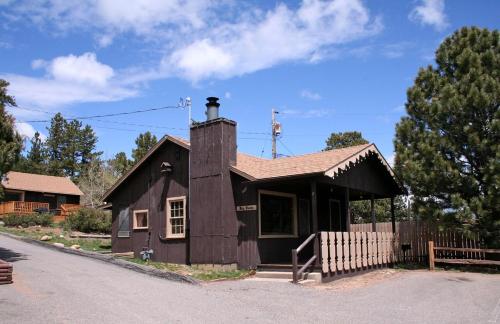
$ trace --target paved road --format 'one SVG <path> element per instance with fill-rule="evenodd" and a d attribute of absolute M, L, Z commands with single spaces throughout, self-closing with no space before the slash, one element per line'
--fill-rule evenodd
<path fill-rule="evenodd" d="M 355 323 L 500 323 L 500 276 L 491 275 L 441 272 L 437 273 L 419 272 L 407 272 L 361 288 L 333 290 L 321 290 L 284 283 L 246 281 L 236 281 L 195 286 L 173 282 L 148 276 L 95 260 L 59 252 L 0 236 L 0 255 L 14 263 L 14 285 L 0 285 L 0 323 L 115 323 L 214 323 L 247 322 L 272 323 L 280 322 Z"/>

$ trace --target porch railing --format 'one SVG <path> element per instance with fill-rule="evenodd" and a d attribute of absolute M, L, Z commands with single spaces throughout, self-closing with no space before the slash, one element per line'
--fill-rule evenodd
<path fill-rule="evenodd" d="M 310 235 L 297 249 L 293 249 L 292 252 L 292 269 L 293 275 L 292 279 L 293 283 L 297 283 L 300 277 L 308 267 L 310 267 L 317 258 L 318 256 L 314 254 L 299 270 L 298 267 L 298 255 L 309 243 L 314 242 L 316 237 L 317 237 L 317 233 Z"/>
<path fill-rule="evenodd" d="M 49 210 L 49 203 L 34 202 L 14 201 L 8 201 L 0 203 L 0 214 L 19 213 L 19 214 L 36 212 L 36 210 L 41 209 Z"/>

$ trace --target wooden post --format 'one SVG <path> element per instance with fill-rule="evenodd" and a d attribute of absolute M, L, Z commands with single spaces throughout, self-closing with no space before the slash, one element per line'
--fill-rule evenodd
<path fill-rule="evenodd" d="M 394 233 L 396 233 L 395 214 L 394 201 L 394 197 L 391 197 L 391 213 L 392 231 Z"/>
<path fill-rule="evenodd" d="M 350 232 L 350 228 L 351 222 L 350 215 L 349 192 L 349 188 L 346 187 L 345 190 L 345 207 L 346 225 L 346 232 Z"/>
<path fill-rule="evenodd" d="M 374 201 L 374 196 L 372 193 L 371 198 L 371 214 L 372 228 L 372 232 L 376 232 L 376 220 L 375 216 Z"/>
<path fill-rule="evenodd" d="M 292 251 L 292 281 L 293 283 L 297 283 L 298 281 L 298 260 L 297 251 L 298 250 L 294 249 Z"/>
<path fill-rule="evenodd" d="M 311 198 L 312 226 L 312 230 L 314 234 L 318 234 L 318 219 L 317 196 L 317 184 L 316 180 L 312 180 L 310 184 L 311 190 Z M 314 249 L 314 254 L 317 256 L 315 264 L 318 265 L 320 261 L 320 251 L 319 240 L 315 238 L 315 242 L 313 243 Z"/>
<path fill-rule="evenodd" d="M 435 262 L 434 247 L 434 243 L 433 241 L 429 241 L 428 244 L 429 262 L 429 268 L 430 270 L 434 270 L 435 268 Z"/>

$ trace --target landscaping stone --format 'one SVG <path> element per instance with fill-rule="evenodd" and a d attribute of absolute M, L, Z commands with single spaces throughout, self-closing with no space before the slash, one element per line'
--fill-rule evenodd
<path fill-rule="evenodd" d="M 5 226 L 5 223 L 2 221 L 0 221 L 0 226 Z"/>
<path fill-rule="evenodd" d="M 76 250 L 80 249 L 80 245 L 75 245 L 77 244 L 73 245 L 69 248 L 73 249 L 77 249 Z"/>
<path fill-rule="evenodd" d="M 62 243 L 53 243 L 54 246 L 62 248 L 66 246 Z"/>
<path fill-rule="evenodd" d="M 46 235 L 42 236 L 40 240 L 43 241 L 49 241 L 53 238 L 51 237 L 53 236 Z"/>

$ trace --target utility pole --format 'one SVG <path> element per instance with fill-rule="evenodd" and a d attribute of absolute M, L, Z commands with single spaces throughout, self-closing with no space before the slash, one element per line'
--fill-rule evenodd
<path fill-rule="evenodd" d="M 277 122 L 275 117 L 279 112 L 274 109 L 272 109 L 272 158 L 275 159 L 277 158 L 276 141 L 277 137 L 281 134 L 281 123 Z"/>

